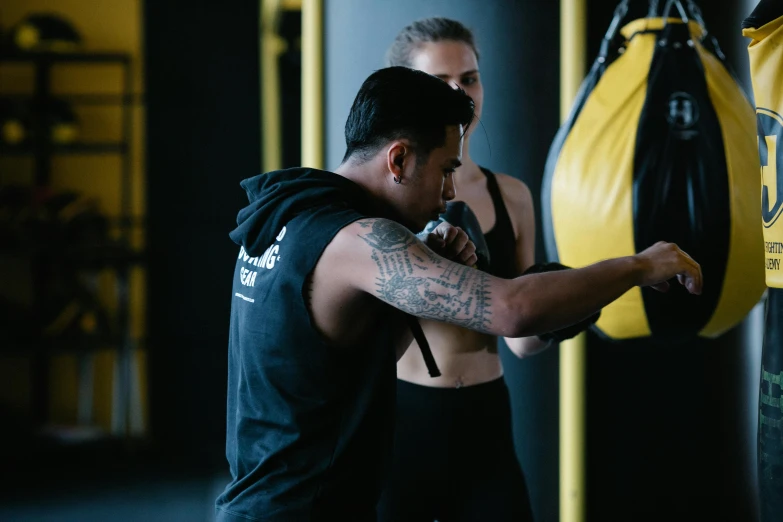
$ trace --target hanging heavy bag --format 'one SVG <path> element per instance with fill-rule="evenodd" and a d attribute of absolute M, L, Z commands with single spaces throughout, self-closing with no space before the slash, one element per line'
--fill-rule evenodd
<path fill-rule="evenodd" d="M 757 8 L 743 23 L 743 34 L 752 39 L 748 49 L 753 87 L 755 96 L 758 140 L 758 156 L 754 164 L 757 174 L 760 160 L 762 185 L 761 201 L 761 213 L 763 226 L 766 282 L 770 288 L 783 288 L 783 223 L 780 219 L 783 208 L 783 130 L 783 0 L 767 2 L 760 2 Z"/>
<path fill-rule="evenodd" d="M 581 88 L 569 118 L 557 134 L 548 157 L 542 191 L 542 207 L 544 238 L 549 259 L 577 268 L 608 258 L 636 254 L 660 240 L 674 242 L 701 264 L 705 283 L 702 296 L 691 296 L 677 284 L 665 295 L 648 288 L 635 288 L 604 309 L 594 328 L 610 340 L 649 337 L 661 339 L 685 339 L 696 335 L 713 338 L 739 323 L 763 294 L 762 240 L 758 217 L 759 188 L 753 110 L 742 91 L 727 69 L 716 41 L 709 35 L 693 1 L 668 0 L 661 16 L 635 20 L 617 31 L 628 10 L 628 0 L 620 2 L 599 54 Z"/>
<path fill-rule="evenodd" d="M 759 399 L 758 456 L 760 518 L 762 522 L 783 521 L 783 406 L 783 302 L 783 223 L 780 219 L 783 208 L 783 0 L 762 0 L 742 25 L 744 35 L 751 39 L 748 49 L 752 82 L 755 95 L 758 137 L 758 157 L 762 184 L 761 210 L 766 276 L 766 283 L 770 287 L 766 311 Z"/>

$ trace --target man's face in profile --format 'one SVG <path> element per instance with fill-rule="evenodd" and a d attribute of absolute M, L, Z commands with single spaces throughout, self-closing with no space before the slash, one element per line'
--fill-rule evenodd
<path fill-rule="evenodd" d="M 415 227 L 416 232 L 422 230 L 430 220 L 437 219 L 440 214 L 445 211 L 446 202 L 452 200 L 456 195 L 456 189 L 454 177 L 454 171 L 461 163 L 463 139 L 461 126 L 447 126 L 444 146 L 432 150 L 424 162 L 416 161 L 414 173 L 410 176 L 411 181 L 404 196 L 405 200 L 401 202 L 401 212 L 405 220 Z"/>

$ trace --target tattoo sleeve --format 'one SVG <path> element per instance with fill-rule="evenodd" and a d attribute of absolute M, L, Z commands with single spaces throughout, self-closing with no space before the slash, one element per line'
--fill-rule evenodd
<path fill-rule="evenodd" d="M 489 275 L 477 270 L 448 261 L 436 255 L 424 245 L 406 228 L 392 221 L 376 219 L 359 221 L 362 230 L 359 237 L 371 247 L 371 257 L 378 269 L 376 281 L 376 296 L 395 307 L 414 316 L 446 322 L 488 334 L 491 323 Z"/>

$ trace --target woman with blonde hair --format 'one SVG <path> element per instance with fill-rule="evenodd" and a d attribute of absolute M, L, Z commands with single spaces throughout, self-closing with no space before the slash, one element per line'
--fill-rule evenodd
<path fill-rule="evenodd" d="M 443 323 L 422 320 L 422 327 L 443 375 L 431 379 L 419 350 L 412 346 L 398 363 L 397 416 L 393 471 L 379 505 L 379 520 L 383 522 L 514 521 L 532 520 L 525 480 L 514 450 L 509 397 L 497 348 L 497 338 Z M 475 163 L 470 154 L 471 133 L 480 125 L 472 125 L 464 139 L 462 164 L 454 174 L 458 200 L 466 203 L 477 217 L 489 250 L 490 265 L 487 271 L 495 276 L 510 278 L 520 275 L 534 263 L 535 222 L 533 202 L 529 188 L 518 179 L 504 174 L 497 174 Z M 401 31 L 388 52 L 387 61 L 389 66 L 405 66 L 429 73 L 464 91 L 474 100 L 476 118 L 481 117 L 484 95 L 479 69 L 479 55 L 472 32 L 459 22 L 443 18 L 429 18 L 415 22 Z M 544 349 L 548 344 L 534 337 L 505 340 L 513 353 L 522 358 Z"/>

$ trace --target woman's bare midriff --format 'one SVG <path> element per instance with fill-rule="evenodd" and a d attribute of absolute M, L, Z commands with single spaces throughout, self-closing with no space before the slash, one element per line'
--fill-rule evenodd
<path fill-rule="evenodd" d="M 418 345 L 414 342 L 399 361 L 397 365 L 397 375 L 399 379 L 419 385 L 443 388 L 469 386 L 491 381 L 503 376 L 503 372 L 497 349 L 497 338 L 448 324 L 420 320 L 421 325 L 442 375 L 435 378 L 430 377 Z"/>

